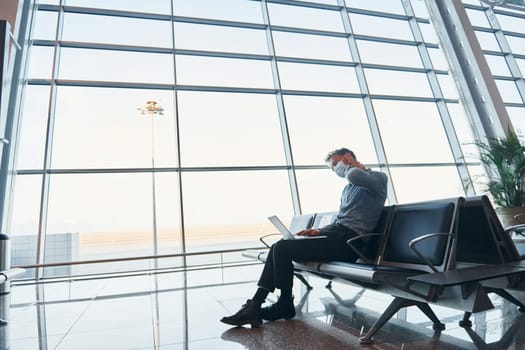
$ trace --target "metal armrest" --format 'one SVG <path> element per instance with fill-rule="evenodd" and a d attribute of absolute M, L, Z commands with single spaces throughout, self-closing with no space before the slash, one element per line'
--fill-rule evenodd
<path fill-rule="evenodd" d="M 453 237 L 455 235 L 448 233 L 429 233 L 431 234 L 426 234 L 421 236 L 414 239 L 409 242 L 409 246 L 420 259 L 426 264 L 435 272 L 439 272 L 431 262 L 416 248 L 416 244 L 417 244 L 422 241 L 427 239 L 430 238 L 438 236 L 449 236 Z"/>
<path fill-rule="evenodd" d="M 270 234 L 262 236 L 259 238 L 260 242 L 262 242 L 266 247 L 270 248 L 270 245 L 267 243 L 266 243 L 264 239 L 272 236 L 279 236 L 282 234 L 278 233 L 273 233 L 275 234 Z"/>
<path fill-rule="evenodd" d="M 520 219 L 522 217 L 523 217 L 525 221 L 525 213 L 521 213 L 514 216 L 515 221 L 519 223 L 520 224 L 525 224 L 525 222 Z"/>
<path fill-rule="evenodd" d="M 354 246 L 352 242 L 358 240 L 374 236 L 382 236 L 385 234 L 381 233 L 367 233 L 369 234 L 364 234 L 356 236 L 351 238 L 346 241 L 347 245 L 363 260 L 368 263 L 375 263 L 363 255 L 361 251 L 360 251 Z"/>
<path fill-rule="evenodd" d="M 525 228 L 525 224 L 517 224 L 519 225 L 514 225 L 504 228 L 504 232 L 509 233 L 514 232 L 522 236 L 525 236 L 525 232 L 524 234 Z"/>

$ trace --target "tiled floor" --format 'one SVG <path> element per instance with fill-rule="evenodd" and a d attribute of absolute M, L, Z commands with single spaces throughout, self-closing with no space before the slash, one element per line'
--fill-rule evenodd
<path fill-rule="evenodd" d="M 81 281 L 12 286 L 11 295 L 4 297 L 3 305 L 11 303 L 8 326 L 0 326 L 0 349 L 55 349 L 59 350 L 104 349 L 178 349 L 205 350 L 228 349 L 316 349 L 329 350 L 362 348 L 358 339 L 361 332 L 366 331 L 391 300 L 390 296 L 334 282 L 331 290 L 324 287 L 327 281 L 316 278 L 309 279 L 315 288 L 309 292 L 297 281 L 294 292 L 297 307 L 301 310 L 293 320 L 265 323 L 261 328 L 233 328 L 219 322 L 220 317 L 235 312 L 254 291 L 256 278 L 261 269 L 260 265 L 240 267 L 139 276 L 104 278 Z M 491 298 L 497 307 L 492 310 L 474 315 L 472 330 L 465 330 L 457 325 L 463 313 L 445 308 L 433 307 L 437 315 L 446 325 L 446 330 L 439 333 L 433 332 L 431 323 L 415 306 L 401 312 L 376 334 L 374 344 L 365 347 L 372 349 L 525 349 L 525 333 L 519 329 L 525 329 L 525 314 L 521 315 L 515 306 L 507 304 L 497 297 Z"/>

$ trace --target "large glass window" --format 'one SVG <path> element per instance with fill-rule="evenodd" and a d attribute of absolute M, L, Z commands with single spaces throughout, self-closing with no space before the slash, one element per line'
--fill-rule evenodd
<path fill-rule="evenodd" d="M 324 165 L 326 153 L 343 146 L 354 150 L 359 160 L 374 169 L 379 168 L 390 173 L 394 191 L 390 202 L 420 200 L 463 194 L 457 168 L 462 166 L 461 151 L 468 152 L 472 138 L 466 118 L 435 31 L 422 1 L 346 1 L 346 10 L 335 0 L 282 2 L 250 0 L 157 0 L 153 1 L 99 0 L 39 1 L 33 27 L 20 124 L 11 232 L 21 237 L 15 256 L 28 265 L 45 257 L 45 262 L 134 257 L 156 254 L 213 253 L 202 255 L 153 260 L 45 268 L 47 276 L 167 267 L 238 262 L 241 254 L 221 250 L 241 249 L 258 244 L 257 237 L 275 231 L 266 218 L 275 213 L 288 223 L 294 214 L 337 210 L 343 182 Z M 505 60 L 492 51 L 488 60 L 516 125 L 524 120 L 514 76 L 502 64 Z M 470 11 L 485 29 L 478 31 L 484 50 L 499 50 L 498 42 L 481 13 Z M 415 42 L 408 16 L 410 5 L 418 17 L 416 21 L 426 44 Z M 507 41 L 518 56 L 516 63 L 522 69 L 522 39 L 516 32 Z M 436 76 L 443 95 L 431 90 L 429 80 Z M 36 241 L 46 242 L 45 252 L 37 258 Z M 443 127 L 451 117 L 455 130 Z M 426 49 L 432 62 L 420 58 Z M 461 150 L 451 150 L 451 145 L 461 144 Z M 516 31 L 515 24 L 504 24 Z"/>

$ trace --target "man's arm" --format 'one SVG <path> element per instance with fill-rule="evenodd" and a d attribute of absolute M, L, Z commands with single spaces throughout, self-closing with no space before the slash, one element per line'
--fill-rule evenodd
<path fill-rule="evenodd" d="M 370 172 L 356 167 L 352 167 L 346 175 L 347 180 L 351 183 L 357 186 L 371 189 L 375 189 L 383 185 L 384 180 L 382 176 L 377 176 L 377 172 Z"/>

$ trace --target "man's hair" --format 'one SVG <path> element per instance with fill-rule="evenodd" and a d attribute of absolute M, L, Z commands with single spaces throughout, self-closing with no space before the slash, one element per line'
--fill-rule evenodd
<path fill-rule="evenodd" d="M 328 153 L 328 154 L 325 159 L 325 162 L 329 162 L 334 155 L 344 156 L 345 154 L 350 153 L 350 154 L 353 158 L 357 160 L 356 156 L 355 156 L 354 152 L 346 148 L 339 148 Z"/>

